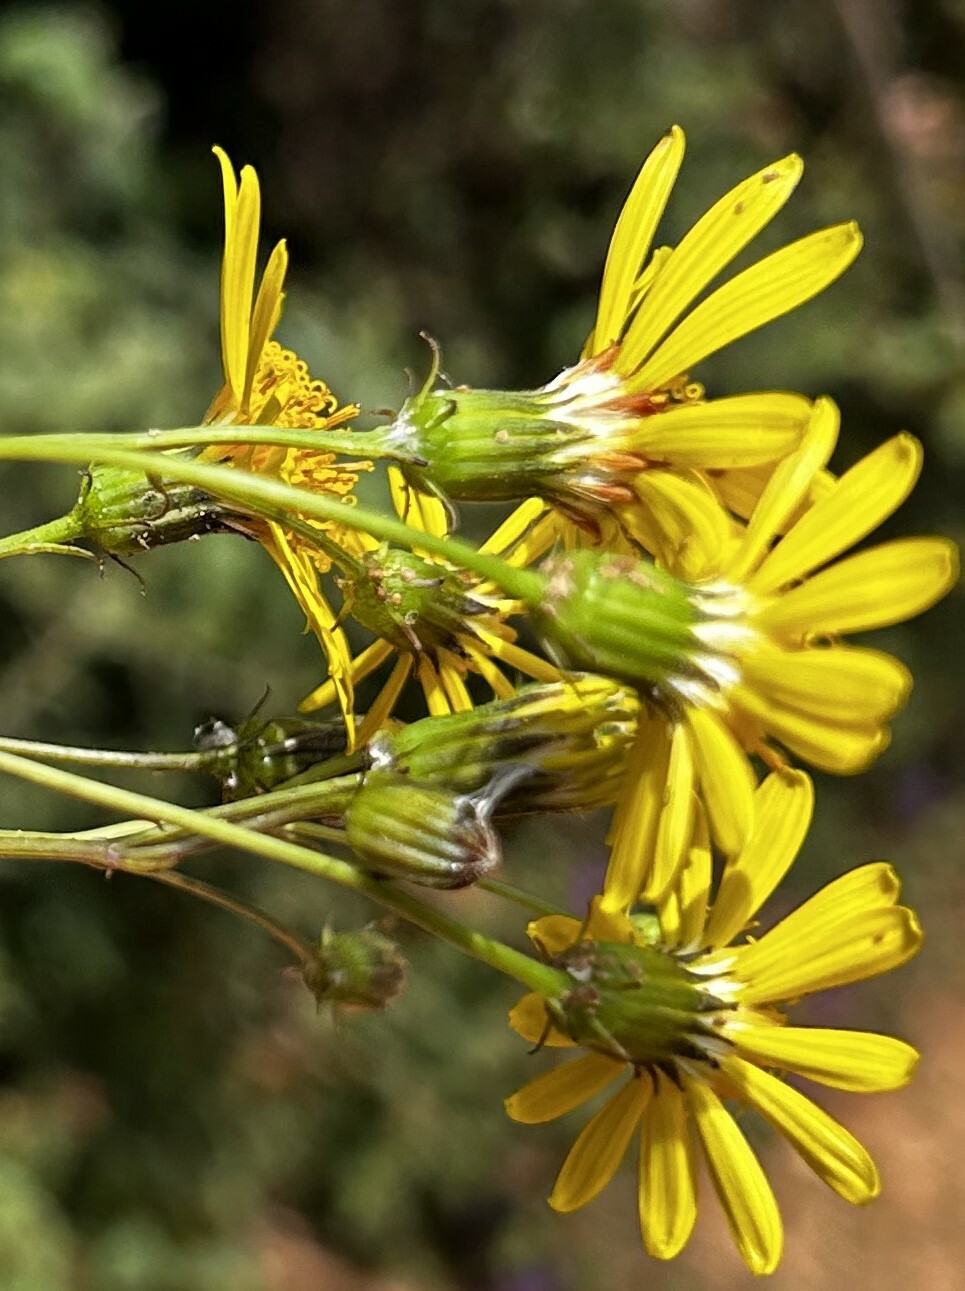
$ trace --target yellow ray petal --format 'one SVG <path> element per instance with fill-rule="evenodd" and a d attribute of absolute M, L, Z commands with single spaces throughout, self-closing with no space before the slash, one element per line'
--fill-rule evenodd
<path fill-rule="evenodd" d="M 284 296 L 282 290 L 288 265 L 287 243 L 280 241 L 273 250 L 261 280 L 253 311 L 241 407 L 247 410 L 250 406 L 253 385 L 265 346 L 274 333 L 280 318 Z"/>
<path fill-rule="evenodd" d="M 690 313 L 627 383 L 633 390 L 657 390 L 713 353 L 806 302 L 826 288 L 851 264 L 861 248 L 861 236 L 856 224 L 849 223 L 816 232 L 768 256 L 727 282 Z M 669 264 L 644 307 L 647 314 L 669 271 Z"/>
<path fill-rule="evenodd" d="M 549 1026 L 542 995 L 532 992 L 521 998 L 509 1013 L 509 1023 L 513 1030 L 529 1043 L 533 1045 L 541 1044 L 549 1048 L 575 1048 L 573 1040 Z"/>
<path fill-rule="evenodd" d="M 374 701 L 370 706 L 358 730 L 357 743 L 362 746 L 378 732 L 391 715 L 409 677 L 413 666 L 413 659 L 411 655 L 405 654 L 398 657 L 388 678 Z"/>
<path fill-rule="evenodd" d="M 819 1177 L 846 1200 L 854 1204 L 866 1204 L 880 1193 L 880 1178 L 871 1156 L 852 1135 L 802 1093 L 761 1069 L 736 1057 L 726 1057 L 722 1063 L 722 1071 L 745 1099 L 787 1139 Z"/>
<path fill-rule="evenodd" d="M 757 619 L 768 631 L 817 634 L 863 632 L 903 621 L 926 610 L 944 596 L 958 579 L 958 553 L 954 542 L 940 537 L 915 537 L 885 543 L 836 563 L 762 608 Z"/>
<path fill-rule="evenodd" d="M 541 498 L 530 498 L 518 505 L 513 511 L 481 545 L 479 550 L 504 554 L 517 545 L 547 511 L 546 505 Z"/>
<path fill-rule="evenodd" d="M 374 642 L 352 661 L 352 682 L 356 684 L 377 669 L 393 653 L 393 647 L 384 640 Z M 302 700 L 298 706 L 298 712 L 313 711 L 327 706 L 335 701 L 337 694 L 333 681 L 329 678 Z"/>
<path fill-rule="evenodd" d="M 663 944 L 669 947 L 691 948 L 698 945 L 706 919 L 712 873 L 712 858 L 706 814 L 700 806 L 696 804 L 692 837 L 684 862 L 679 868 L 672 886 L 657 904 Z"/>
<path fill-rule="evenodd" d="M 726 946 L 737 936 L 778 885 L 793 862 L 804 840 L 812 817 L 814 795 L 812 781 L 803 771 L 787 769 L 773 773 L 764 780 L 755 793 L 754 824 L 745 846 L 737 857 L 725 868 L 715 902 L 702 939 L 704 946 Z"/>
<path fill-rule="evenodd" d="M 645 883 L 652 862 L 660 811 L 667 779 L 672 734 L 665 719 L 661 714 L 647 715 L 641 713 L 636 737 L 629 753 L 624 786 L 611 829 L 612 844 L 601 903 L 604 910 L 622 912 L 634 904 Z"/>
<path fill-rule="evenodd" d="M 649 1254 L 661 1259 L 672 1259 L 681 1251 L 689 1238 L 696 1218 L 697 1204 L 697 1185 L 694 1155 L 683 1092 L 659 1070 L 653 1077 L 655 1084 L 654 1096 L 643 1119 L 639 1171 L 639 1218 L 644 1245 Z"/>
<path fill-rule="evenodd" d="M 758 691 L 746 686 L 735 686 L 728 696 L 734 706 L 759 719 L 771 738 L 777 740 L 788 750 L 818 769 L 841 775 L 855 774 L 870 765 L 888 746 L 890 734 L 886 727 L 874 723 L 860 724 L 833 723 L 828 712 L 808 712 L 772 703 Z"/>
<path fill-rule="evenodd" d="M 752 1273 L 760 1275 L 772 1273 L 781 1259 L 783 1240 L 781 1220 L 773 1193 L 760 1164 L 737 1125 L 718 1098 L 702 1081 L 685 1076 L 685 1089 L 714 1185 L 741 1256 Z"/>
<path fill-rule="evenodd" d="M 695 767 L 688 729 L 684 724 L 679 723 L 672 728 L 669 761 L 657 828 L 652 860 L 639 895 L 640 902 L 651 904 L 657 900 L 672 883 L 685 859 L 693 831 L 695 800 Z"/>
<path fill-rule="evenodd" d="M 249 165 L 242 169 L 231 225 L 230 237 L 226 237 L 221 284 L 221 330 L 222 352 L 225 379 L 239 405 L 243 397 L 248 360 L 256 257 L 260 222 L 260 189 L 256 173 Z"/>
<path fill-rule="evenodd" d="M 740 1001 L 747 1004 L 776 1002 L 862 980 L 888 971 L 910 960 L 920 947 L 922 936 L 920 926 L 913 912 L 902 906 L 865 907 L 856 912 L 844 899 L 838 907 L 830 908 L 827 897 L 815 906 L 809 901 L 756 942 L 736 948 L 732 972 L 742 983 Z"/>
<path fill-rule="evenodd" d="M 674 126 L 660 141 L 646 160 L 620 213 L 610 243 L 604 269 L 591 354 L 598 354 L 620 339 L 630 310 L 634 287 L 682 163 L 685 149 L 685 137 L 680 127 Z"/>
<path fill-rule="evenodd" d="M 909 1044 L 892 1037 L 866 1032 L 819 1028 L 779 1027 L 765 1025 L 728 1028 L 728 1032 L 742 1051 L 758 1062 L 795 1073 L 829 1086 L 853 1092 L 882 1092 L 901 1088 L 910 1081 L 918 1061 L 918 1054 Z"/>
<path fill-rule="evenodd" d="M 812 410 L 810 401 L 799 395 L 779 391 L 717 399 L 701 403 L 671 406 L 659 415 L 641 419 L 633 437 L 633 447 L 653 459 L 664 460 L 675 465 L 711 469 L 743 467 L 774 461 L 797 448 Z"/>
<path fill-rule="evenodd" d="M 621 516 L 628 532 L 678 577 L 694 580 L 716 573 L 721 551 L 725 548 L 731 537 L 732 523 L 703 479 L 695 473 L 684 475 L 672 470 L 654 468 L 634 476 L 633 485 L 645 514 L 636 506 L 621 508 Z"/>
<path fill-rule="evenodd" d="M 703 801 L 707 811 L 712 837 L 726 856 L 735 855 L 743 846 L 752 828 L 755 779 L 749 762 L 732 735 L 714 712 L 692 706 L 686 709 L 684 715 L 692 738 L 695 764 Z"/>
<path fill-rule="evenodd" d="M 819 399 L 815 403 L 805 436 L 799 448 L 776 466 L 770 477 L 751 515 L 743 541 L 730 567 L 729 576 L 734 581 L 743 581 L 763 558 L 774 540 L 783 530 L 812 486 L 815 476 L 826 464 L 836 444 L 840 420 L 837 408 L 829 399 Z"/>
<path fill-rule="evenodd" d="M 592 1098 L 626 1070 L 626 1065 L 594 1052 L 580 1058 L 566 1062 L 532 1081 L 505 1100 L 506 1113 L 516 1122 L 533 1124 L 551 1121 L 561 1117 Z"/>
<path fill-rule="evenodd" d="M 921 470 L 922 450 L 920 443 L 911 435 L 899 434 L 860 461 L 841 477 L 830 494 L 805 514 L 766 558 L 749 583 L 752 592 L 763 594 L 796 581 L 829 562 L 870 533 L 898 508 L 912 490 Z"/>
<path fill-rule="evenodd" d="M 861 647 L 834 646 L 793 651 L 759 650 L 748 653 L 741 664 L 745 684 L 760 692 L 770 704 L 812 714 L 838 725 L 860 726 L 879 723 L 894 716 L 906 702 L 912 686 L 911 675 L 905 666 L 889 654 Z"/>
<path fill-rule="evenodd" d="M 600 1193 L 612 1179 L 624 1156 L 630 1141 L 651 1096 L 651 1083 L 648 1077 L 642 1075 L 634 1078 L 592 1117 L 576 1140 L 565 1161 L 549 1198 L 549 1204 L 557 1211 L 567 1213 L 580 1208 Z"/>
<path fill-rule="evenodd" d="M 547 956 L 554 956 L 574 945 L 580 938 L 583 926 L 580 920 L 568 915 L 547 915 L 531 921 L 527 926 L 527 935 L 536 947 Z"/>
<path fill-rule="evenodd" d="M 800 158 L 792 154 L 744 180 L 718 201 L 692 228 L 671 253 L 631 323 L 617 362 L 618 371 L 626 375 L 633 373 L 654 349 L 672 325 L 715 277 L 749 243 L 783 206 L 799 180 L 803 167 Z M 634 376 L 634 388 L 655 388 L 642 386 Z M 668 375 L 674 376 L 685 369 L 678 368 Z"/>
<path fill-rule="evenodd" d="M 774 463 L 769 463 L 758 467 L 736 468 L 713 475 L 713 484 L 722 504 L 736 515 L 745 519 L 751 516 L 774 469 Z M 837 480 L 829 471 L 819 471 L 815 476 L 798 511 L 784 527 L 784 531 L 801 516 L 806 509 L 826 496 Z"/>

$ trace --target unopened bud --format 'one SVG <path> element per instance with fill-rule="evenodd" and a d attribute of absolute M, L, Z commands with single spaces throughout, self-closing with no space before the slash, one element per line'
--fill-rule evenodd
<path fill-rule="evenodd" d="M 483 793 L 506 769 L 515 768 L 519 776 L 495 808 L 500 815 L 537 811 L 588 810 L 615 802 L 624 775 L 626 754 L 635 733 L 639 703 L 632 689 L 609 679 L 591 675 L 575 675 L 562 682 L 524 685 L 511 698 L 492 701 L 465 712 L 426 718 L 398 730 L 379 733 L 367 748 L 374 765 L 393 769 L 415 781 L 466 794 Z"/>
<path fill-rule="evenodd" d="M 133 470 L 95 464 L 85 474 L 82 490 L 74 511 L 81 535 L 100 551 L 110 555 L 122 556 L 189 539 L 226 527 L 227 512 L 224 506 L 195 486 L 169 481 Z"/>
<path fill-rule="evenodd" d="M 404 981 L 406 962 L 395 943 L 373 927 L 345 932 L 323 931 L 314 960 L 305 970 L 304 979 L 318 1002 L 370 1010 L 385 1008 L 400 992 Z"/>
<path fill-rule="evenodd" d="M 408 880 L 426 886 L 443 889 L 465 887 L 497 869 L 502 858 L 499 841 L 489 821 L 494 804 L 490 798 L 459 794 L 425 784 L 393 771 L 376 769 L 369 773 L 344 814 L 348 844 L 365 865 L 380 874 Z"/>

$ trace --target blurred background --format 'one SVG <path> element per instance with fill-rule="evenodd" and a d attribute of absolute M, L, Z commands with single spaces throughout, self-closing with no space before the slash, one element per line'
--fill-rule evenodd
<path fill-rule="evenodd" d="M 293 260 L 282 336 L 343 399 L 396 407 L 428 359 L 420 328 L 441 339 L 445 368 L 456 381 L 532 387 L 572 360 L 589 326 L 611 225 L 644 155 L 673 120 L 687 128 L 690 149 L 664 231 L 671 241 L 734 182 L 793 148 L 808 161 L 803 185 L 753 254 L 827 223 L 858 217 L 867 242 L 857 266 L 821 298 L 701 367 L 711 393 L 780 386 L 835 397 L 844 413 L 840 468 L 902 427 L 926 442 L 926 473 L 889 532 L 964 531 L 965 2 L 957 0 L 467 0 L 172 0 L 0 7 L 0 422 L 4 433 L 192 425 L 221 383 L 216 327 L 222 208 L 213 142 L 263 178 L 266 240 L 287 235 Z M 386 1014 L 331 1019 L 286 972 L 277 947 L 230 917 L 147 882 L 11 861 L 0 868 L 0 1287 L 7 1291 L 579 1291 L 628 1286 L 714 1291 L 748 1282 L 709 1194 L 687 1256 L 664 1267 L 639 1248 L 630 1172 L 581 1214 L 563 1219 L 543 1199 L 581 1117 L 537 1129 L 509 1125 L 500 1100 L 551 1061 L 528 1057 L 503 1020 L 517 992 L 424 936 L 397 930 L 413 966 L 406 995 Z M 923 955 L 895 977 L 837 993 L 802 1017 L 899 1032 L 925 1050 L 920 1075 L 909 1091 L 875 1098 L 821 1097 L 875 1152 L 886 1190 L 869 1212 L 854 1211 L 825 1190 L 783 1143 L 749 1126 L 775 1182 L 789 1232 L 776 1288 L 958 1288 L 965 1251 L 965 1084 L 963 604 L 955 595 L 922 620 L 876 637 L 912 665 L 917 688 L 886 756 L 860 781 L 820 783 L 816 827 L 776 913 L 853 864 L 884 856 L 897 864 L 928 932 Z M 263 552 L 221 536 L 139 560 L 139 575 L 44 556 L 4 562 L 0 574 L 0 728 L 9 735 L 122 748 L 185 749 L 199 720 L 243 717 L 270 685 L 270 710 L 288 713 L 321 676 L 318 651 Z M 509 836 L 509 874 L 564 903 L 590 891 L 603 865 L 601 820 L 566 821 L 552 847 L 528 824 Z M 193 871 L 250 897 L 312 937 L 326 921 L 360 925 L 372 910 L 245 858 L 209 857 Z M 0 470 L 4 533 L 62 514 L 77 493 L 76 471 L 16 465 Z M 3 827 L 75 828 L 96 823 L 96 812 L 3 782 Z M 520 925 L 481 893 L 451 898 L 467 916 L 516 940 Z M 212 785 L 128 778 L 132 786 L 211 802 Z"/>

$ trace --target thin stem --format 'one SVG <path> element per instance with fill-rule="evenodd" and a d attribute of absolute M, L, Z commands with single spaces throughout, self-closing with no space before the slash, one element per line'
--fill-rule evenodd
<path fill-rule="evenodd" d="M 106 768 L 157 771 L 204 771 L 218 762 L 213 752 L 152 753 L 93 749 L 6 737 L 0 737 L 0 751 L 51 761 Z M 223 755 L 224 751 L 219 749 L 214 752 Z"/>
<path fill-rule="evenodd" d="M 90 780 L 70 772 L 0 752 L 0 771 L 53 790 L 121 812 L 190 829 L 217 842 L 330 880 L 366 896 L 487 965 L 544 994 L 558 994 L 571 982 L 564 973 L 474 930 L 387 881 L 374 878 L 350 864 L 277 836 L 267 836 L 206 814 Z M 113 868 L 140 872 L 117 842 L 110 849 Z"/>
<path fill-rule="evenodd" d="M 91 559 L 91 553 L 69 545 L 73 540 L 83 536 L 81 521 L 72 511 L 66 515 L 24 531 L 0 539 L 0 559 L 11 556 L 49 552 L 79 556 Z"/>
<path fill-rule="evenodd" d="M 314 967 L 316 957 L 311 947 L 306 942 L 259 908 L 250 905 L 196 878 L 175 872 L 156 872 L 142 876 L 182 891 L 238 916 L 259 927 L 277 942 L 286 948 L 304 972 Z"/>
<path fill-rule="evenodd" d="M 288 428 L 270 425 L 242 425 L 221 424 L 127 433 L 93 433 L 82 436 L 88 448 L 88 461 L 101 461 L 103 449 L 170 450 L 220 444 L 263 445 L 304 449 L 319 453 L 326 452 L 358 458 L 375 458 L 423 464 L 422 459 L 402 448 L 399 431 L 393 426 L 383 426 L 364 431 L 333 431 Z M 53 434 L 44 438 L 66 442 L 75 437 L 69 434 Z"/>
<path fill-rule="evenodd" d="M 288 508 L 304 516 L 367 532 L 378 539 L 429 552 L 492 581 L 510 596 L 529 604 L 540 601 L 546 580 L 535 572 L 512 567 L 499 558 L 452 537 L 438 537 L 412 527 L 399 520 L 359 506 L 346 506 L 343 502 L 295 488 L 279 481 L 230 467 L 211 465 L 153 453 L 97 448 L 97 462 L 193 484 L 213 494 L 241 504 L 256 512 L 263 506 Z M 10 436 L 0 438 L 0 459 L 50 461 L 84 465 L 91 461 L 90 439 L 83 436 Z"/>
<path fill-rule="evenodd" d="M 497 879 L 485 878 L 478 881 L 476 886 L 504 899 L 511 901 L 542 916 L 553 915 L 563 915 L 567 912 L 554 903 L 550 902 L 512 884 Z"/>

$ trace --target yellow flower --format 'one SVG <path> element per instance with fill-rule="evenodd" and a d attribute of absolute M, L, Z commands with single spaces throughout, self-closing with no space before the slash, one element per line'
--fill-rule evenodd
<path fill-rule="evenodd" d="M 257 174 L 249 165 L 242 169 L 239 183 L 227 155 L 219 148 L 214 149 L 221 167 L 224 194 L 225 238 L 221 280 L 220 334 L 224 384 L 205 415 L 205 424 L 267 425 L 303 429 L 331 430 L 358 416 L 358 405 L 341 406 L 326 384 L 310 374 L 304 361 L 272 339 L 281 315 L 288 256 L 284 240 L 274 246 L 255 293 L 256 267 L 260 222 L 260 189 Z M 318 575 L 331 567 L 327 553 L 305 537 L 271 520 L 246 519 L 244 529 L 258 539 L 279 566 L 309 622 L 330 655 L 338 658 L 332 676 L 339 676 L 349 665 L 351 651 L 340 627 L 318 588 Z M 336 496 L 351 506 L 359 471 L 373 469 L 369 461 L 342 462 L 329 452 L 271 446 L 218 444 L 203 449 L 200 460 L 230 463 L 248 471 L 269 475 L 306 491 Z M 350 551 L 361 550 L 353 530 L 293 517 Z"/>
<path fill-rule="evenodd" d="M 903 664 L 881 651 L 840 643 L 840 636 L 896 624 L 925 610 L 947 592 L 959 576 L 955 544 L 941 537 L 902 538 L 838 559 L 884 521 L 912 491 L 921 467 L 921 447 L 911 435 L 899 434 L 853 466 L 817 502 L 801 511 L 815 478 L 823 469 L 836 443 L 839 415 L 830 400 L 817 402 L 803 445 L 775 468 L 746 526 L 736 523 L 717 502 L 691 514 L 689 529 L 676 549 L 663 545 L 664 565 L 685 582 L 694 612 L 694 647 L 677 675 L 651 692 L 648 714 L 642 716 L 625 795 L 617 810 L 605 899 L 608 909 L 627 909 L 641 893 L 654 900 L 672 883 L 693 819 L 695 788 L 706 807 L 713 837 L 725 854 L 738 852 L 750 830 L 755 773 L 748 757 L 754 754 L 772 766 L 782 762 L 782 749 L 829 773 L 848 774 L 863 770 L 889 743 L 888 723 L 906 702 L 912 679 Z M 594 667 L 586 658 L 571 661 L 576 667 Z"/>
<path fill-rule="evenodd" d="M 870 1155 L 843 1127 L 777 1073 L 792 1073 L 837 1089 L 869 1093 L 900 1088 L 911 1078 L 918 1054 L 901 1040 L 868 1032 L 787 1025 L 782 1002 L 874 976 L 906 962 L 918 949 L 922 935 L 913 912 L 898 905 L 898 880 L 889 865 L 872 863 L 838 878 L 757 940 L 739 940 L 742 931 L 792 863 L 810 821 L 812 789 L 803 772 L 773 773 L 759 788 L 755 827 L 744 852 L 726 866 L 714 904 L 710 905 L 711 859 L 705 830 L 700 829 L 676 888 L 652 919 L 605 916 L 595 908 L 586 927 L 564 916 L 537 919 L 529 934 L 573 979 L 573 989 L 554 1001 L 527 995 L 510 1014 L 513 1027 L 529 1042 L 588 1049 L 587 1053 L 534 1080 L 507 1100 L 507 1111 L 517 1122 L 540 1123 L 558 1118 L 604 1091 L 615 1089 L 581 1132 L 562 1167 L 549 1201 L 558 1211 L 574 1211 L 598 1195 L 612 1178 L 639 1128 L 639 1218 L 645 1248 L 657 1258 L 674 1258 L 691 1235 L 697 1208 L 696 1147 L 700 1148 L 742 1257 L 754 1274 L 771 1273 L 781 1260 L 782 1223 L 767 1177 L 726 1103 L 751 1107 L 782 1134 L 820 1178 L 849 1202 L 863 1205 L 879 1194 L 880 1180 Z"/>
<path fill-rule="evenodd" d="M 540 682 L 558 681 L 560 673 L 549 661 L 516 644 L 516 633 L 505 621 L 520 610 L 516 602 L 500 595 L 496 588 L 429 556 L 392 549 L 362 533 L 358 535 L 362 552 L 354 562 L 343 560 L 344 577 L 338 579 L 345 599 L 345 609 L 378 638 L 355 657 L 342 660 L 337 648 L 326 647 L 330 676 L 300 704 L 303 712 L 323 708 L 339 699 L 354 744 L 367 741 L 391 715 L 409 678 L 414 674 L 421 687 L 429 714 L 436 716 L 467 711 L 474 706 L 466 676 L 475 673 L 497 700 L 511 697 L 515 688 L 504 669 Z M 527 565 L 555 541 L 558 521 L 536 500 L 516 510 L 481 546 L 481 550 L 500 555 L 512 566 Z M 449 514 L 440 501 L 409 486 L 398 469 L 390 466 L 388 474 L 394 508 L 401 519 L 426 533 L 441 537 L 449 531 Z M 351 718 L 357 684 L 394 657 L 392 670 L 355 734 Z M 322 593 L 315 584 L 311 595 L 320 600 Z"/>
<path fill-rule="evenodd" d="M 592 528 L 608 511 L 639 501 L 651 510 L 658 530 L 668 509 L 671 525 L 681 500 L 706 492 L 708 472 L 724 490 L 729 472 L 738 471 L 738 485 L 729 492 L 736 506 L 758 485 L 757 469 L 782 457 L 798 444 L 809 416 L 810 402 L 801 395 L 774 391 L 709 400 L 688 375 L 704 358 L 812 298 L 840 275 L 859 252 L 862 238 L 853 222 L 823 229 L 768 255 L 700 299 L 717 277 L 781 210 L 802 175 L 802 160 L 793 154 L 748 177 L 719 200 L 673 248 L 651 246 L 684 156 L 684 132 L 674 126 L 645 162 L 616 224 L 604 270 L 595 324 L 579 362 L 536 391 L 423 390 L 408 401 L 397 420 L 428 464 L 423 473 L 452 498 L 512 498 L 535 492 Z M 410 477 L 420 479 L 420 471 L 407 467 Z"/>

